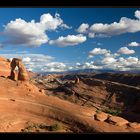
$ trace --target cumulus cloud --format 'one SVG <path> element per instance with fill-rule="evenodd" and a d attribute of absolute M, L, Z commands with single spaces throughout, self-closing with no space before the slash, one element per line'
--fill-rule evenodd
<path fill-rule="evenodd" d="M 55 58 L 51 56 L 40 54 L 30 54 L 26 53 L 28 54 L 1 54 L 1 56 L 3 56 L 12 60 L 13 57 L 21 58 L 27 69 L 36 72 L 62 72 L 72 70 L 89 69 L 105 69 L 122 70 L 120 71 L 129 70 L 140 70 L 140 60 L 136 57 L 129 56 L 128 58 L 120 57 L 115 58 L 111 56 L 113 55 L 101 57 L 100 60 L 96 60 L 96 59 L 93 61 L 82 63 L 80 63 L 78 62 L 72 65 L 68 63 L 61 62 L 55 61 Z"/>
<path fill-rule="evenodd" d="M 96 55 L 105 54 L 103 55 L 107 54 L 110 54 L 110 50 L 103 49 L 99 48 L 95 48 L 89 52 L 89 58 L 91 58 Z"/>
<path fill-rule="evenodd" d="M 94 38 L 95 37 L 95 33 L 90 33 L 92 32 L 88 33 L 88 37 L 90 38 Z"/>
<path fill-rule="evenodd" d="M 89 31 L 93 33 L 95 33 L 96 38 L 97 37 L 102 36 L 111 36 L 118 35 L 126 33 L 134 33 L 140 31 L 140 11 L 138 10 L 136 11 L 135 12 L 135 17 L 138 19 L 131 19 L 126 17 L 122 17 L 119 22 L 114 22 L 109 24 L 105 23 L 107 24 L 100 23 L 96 23 L 90 26 L 90 27 Z"/>
<path fill-rule="evenodd" d="M 124 71 L 129 70 L 140 70 L 140 60 L 136 57 L 128 56 L 130 57 L 125 58 L 120 55 L 127 54 L 127 55 L 132 54 L 136 52 L 133 50 L 131 50 L 126 47 L 123 47 L 121 48 L 116 52 L 118 53 L 113 53 L 109 50 L 99 48 L 95 48 L 91 51 L 89 52 L 89 56 L 87 57 L 91 57 L 90 58 L 96 55 L 102 55 L 102 57 L 97 57 L 99 58 L 94 57 L 93 59 L 94 61 L 95 62 L 91 63 L 88 62 L 83 65 L 81 64 L 77 66 L 79 67 L 84 66 L 84 67 L 88 66 L 89 68 L 93 68 L 94 70 L 94 67 L 98 69 L 98 68 L 103 69 L 108 69 Z"/>
<path fill-rule="evenodd" d="M 46 14 L 41 15 L 40 20 L 41 26 L 44 26 L 41 28 L 45 28 L 47 30 L 56 30 L 59 26 L 63 24 L 63 20 L 60 18 L 60 14 L 56 13 L 54 18 L 51 14 L 48 13 Z"/>
<path fill-rule="evenodd" d="M 40 20 L 39 22 L 35 22 L 35 20 L 31 20 L 30 22 L 25 21 L 24 19 L 18 18 L 9 22 L 8 24 L 4 26 L 3 36 L 4 34 L 7 38 L 7 40 L 2 43 L 5 44 L 22 45 L 23 45 L 31 47 L 36 47 L 48 42 L 49 39 L 46 33 L 46 31 L 54 31 L 58 28 L 60 27 L 63 28 L 70 28 L 68 25 L 64 24 L 63 20 L 61 19 L 59 14 L 57 12 L 54 17 L 49 13 L 48 13 L 41 15 Z"/>
<path fill-rule="evenodd" d="M 134 57 L 130 57 L 132 56 L 128 57 L 127 61 L 134 64 L 138 62 L 139 61 L 138 58 Z"/>
<path fill-rule="evenodd" d="M 78 61 L 76 64 L 76 66 L 80 66 L 81 65 Z"/>
<path fill-rule="evenodd" d="M 20 53 L 18 54 L 1 54 L 1 56 L 8 58 L 11 60 L 14 58 L 18 58 L 22 59 L 23 63 L 24 63 L 26 68 L 27 68 L 27 70 L 35 72 L 62 72 L 70 70 L 73 70 L 77 68 L 75 63 L 73 66 L 72 66 L 66 63 L 62 62 L 60 62 L 56 61 L 54 57 L 46 55 L 40 54 L 25 53 L 25 54 Z"/>
<path fill-rule="evenodd" d="M 86 37 L 81 34 L 77 34 L 79 35 L 69 35 L 65 37 L 61 36 L 57 39 L 55 40 L 50 40 L 49 43 L 51 45 L 57 45 L 61 47 L 62 46 L 63 47 L 68 46 L 72 46 L 77 45 L 86 41 Z"/>
<path fill-rule="evenodd" d="M 104 67 L 95 65 L 93 61 L 89 62 L 85 62 L 82 67 L 84 69 L 102 69 Z"/>
<path fill-rule="evenodd" d="M 63 29 L 72 29 L 72 26 L 68 26 L 67 24 L 62 24 L 59 26 Z"/>
<path fill-rule="evenodd" d="M 94 62 L 95 61 L 89 61 L 91 62 L 86 62 L 82 64 L 78 62 L 77 61 L 76 66 L 75 64 L 72 68 L 73 70 L 86 69 L 102 69 L 104 67 L 96 65 Z"/>
<path fill-rule="evenodd" d="M 25 54 L 20 53 L 18 54 L 12 54 L 8 53 L 6 54 L 1 54 L 1 56 L 8 58 L 11 60 L 14 58 L 18 58 L 22 59 L 23 62 L 28 70 L 39 71 L 40 71 L 43 66 L 47 63 L 49 63 L 53 61 L 54 61 L 55 58 L 51 56 L 40 54 L 25 53 Z"/>
<path fill-rule="evenodd" d="M 24 59 L 23 57 L 23 62 L 27 62 L 27 63 L 31 61 L 31 58 L 29 57 L 25 57 Z"/>
<path fill-rule="evenodd" d="M 134 42 L 132 42 L 128 44 L 129 45 L 127 46 L 136 47 L 140 46 L 140 43 Z"/>
<path fill-rule="evenodd" d="M 131 57 L 125 58 L 121 57 L 119 58 L 117 63 L 118 69 L 123 70 L 135 70 L 140 69 L 140 60 L 138 58 L 134 57 L 129 56 Z"/>
<path fill-rule="evenodd" d="M 104 59 L 103 57 L 102 63 L 105 64 L 111 64 L 117 61 L 115 58 L 111 57 L 105 57 Z"/>
<path fill-rule="evenodd" d="M 41 70 L 41 71 L 52 72 L 60 72 L 68 70 L 67 69 L 67 67 L 64 63 L 60 62 L 51 62 L 46 64 L 45 64 Z"/>
<path fill-rule="evenodd" d="M 86 33 L 88 31 L 89 25 L 86 23 L 82 23 L 77 30 L 78 33 Z"/>
<path fill-rule="evenodd" d="M 122 54 L 126 54 L 126 55 L 130 54 L 134 54 L 136 52 L 133 50 L 129 49 L 126 47 L 121 47 L 118 51 L 118 53 Z"/>
<path fill-rule="evenodd" d="M 123 71 L 130 70 L 140 70 L 140 60 L 136 57 L 132 57 L 130 56 L 127 58 L 120 57 L 115 59 L 115 58 L 110 57 L 106 57 L 100 60 L 98 64 L 98 67 L 101 66 L 103 70 L 104 69 L 108 69 L 117 70 Z"/>
<path fill-rule="evenodd" d="M 138 10 L 136 10 L 135 13 L 135 17 L 139 19 L 140 19 L 140 11 Z"/>

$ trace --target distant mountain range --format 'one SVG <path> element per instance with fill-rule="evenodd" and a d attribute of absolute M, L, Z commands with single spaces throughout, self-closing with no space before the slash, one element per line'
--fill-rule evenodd
<path fill-rule="evenodd" d="M 59 72 L 45 72 L 39 73 L 44 75 L 51 74 L 75 74 L 90 73 L 97 73 L 95 74 L 100 73 L 121 73 L 132 74 L 130 73 L 135 74 L 140 74 L 140 70 L 125 71 L 121 71 L 108 69 L 100 70 L 102 69 L 96 70 L 98 69 L 94 70 L 96 69 L 82 69 L 78 70 L 67 71 Z"/>

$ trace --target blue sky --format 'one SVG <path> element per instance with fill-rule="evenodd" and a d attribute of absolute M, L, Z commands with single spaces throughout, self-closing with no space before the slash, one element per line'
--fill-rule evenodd
<path fill-rule="evenodd" d="M 70 70 L 90 68 L 95 69 L 103 69 L 126 70 L 136 70 L 140 69 L 140 8 L 0 8 L 0 51 L 0 55 L 11 59 L 14 57 L 22 58 L 26 66 L 29 70 L 41 72 L 50 71 L 65 71 Z"/>

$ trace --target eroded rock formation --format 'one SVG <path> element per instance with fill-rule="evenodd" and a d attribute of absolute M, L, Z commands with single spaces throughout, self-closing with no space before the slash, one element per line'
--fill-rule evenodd
<path fill-rule="evenodd" d="M 10 75 L 10 60 L 3 57 L 0 57 L 0 76 L 7 77 Z"/>
<path fill-rule="evenodd" d="M 76 75 L 75 84 L 79 84 L 80 81 L 78 77 Z"/>
<path fill-rule="evenodd" d="M 13 59 L 11 63 L 11 70 L 10 79 L 15 80 L 28 81 L 29 79 L 29 77 L 25 67 L 24 68 L 24 64 L 23 64 L 21 59 L 17 58 L 13 58 Z M 16 75 L 15 68 L 18 67 L 18 74 L 16 79 Z"/>

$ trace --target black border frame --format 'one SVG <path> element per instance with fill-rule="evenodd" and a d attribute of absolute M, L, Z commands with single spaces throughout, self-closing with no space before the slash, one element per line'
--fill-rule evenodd
<path fill-rule="evenodd" d="M 140 1 L 138 0 L 120 0 L 122 1 L 118 0 L 1 0 L 0 3 L 0 7 L 25 7 L 23 6 L 30 7 L 96 7 L 94 6 L 99 7 L 140 7 Z"/>

